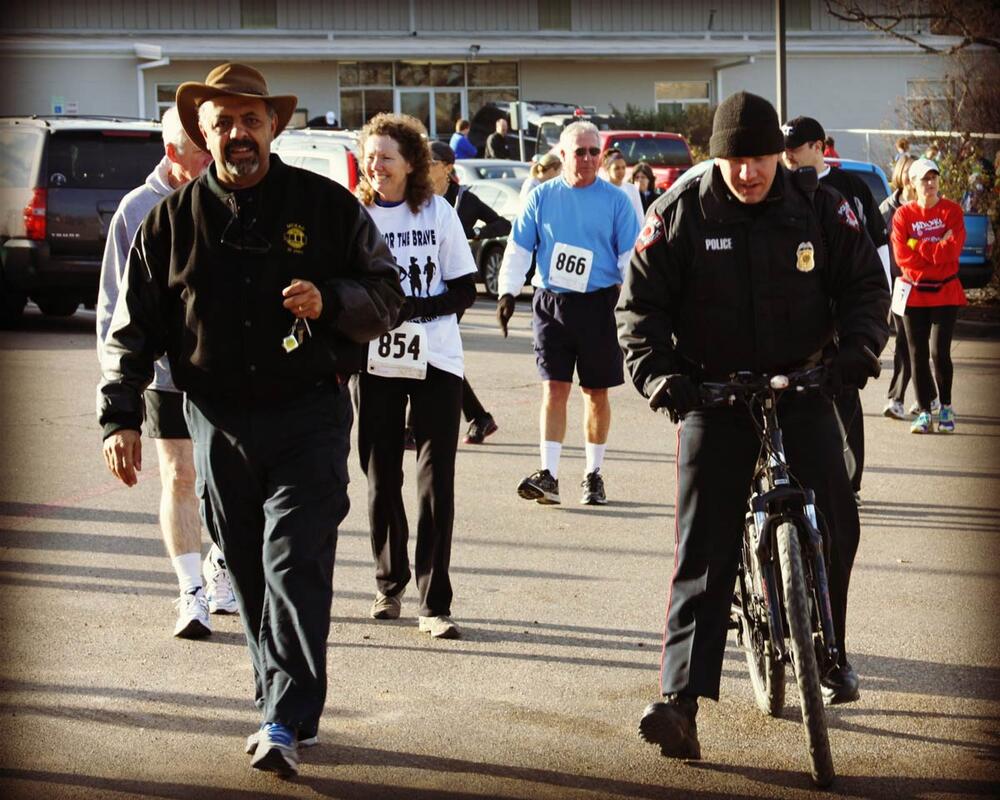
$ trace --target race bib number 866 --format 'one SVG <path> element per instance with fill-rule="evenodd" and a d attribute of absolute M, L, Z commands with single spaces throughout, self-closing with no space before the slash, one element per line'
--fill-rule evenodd
<path fill-rule="evenodd" d="M 549 265 L 548 278 L 549 285 L 577 292 L 586 292 L 593 264 L 593 252 L 589 250 L 562 243 L 555 243 Z"/>

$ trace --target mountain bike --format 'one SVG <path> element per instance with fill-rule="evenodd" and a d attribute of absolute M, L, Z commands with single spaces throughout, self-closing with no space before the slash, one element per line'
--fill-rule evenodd
<path fill-rule="evenodd" d="M 750 373 L 735 373 L 727 383 L 702 383 L 700 389 L 704 407 L 747 404 L 762 446 L 750 487 L 731 622 L 747 660 L 757 706 L 767 715 L 780 716 L 785 701 L 785 664 L 791 664 L 796 678 L 813 781 L 820 786 L 828 786 L 835 776 L 819 677 L 837 664 L 838 648 L 834 631 L 826 566 L 829 550 L 829 531 L 816 509 L 814 491 L 795 484 L 787 465 L 777 413 L 778 400 L 787 392 L 802 393 L 822 391 L 826 372 L 823 366 L 786 375 L 763 376 Z"/>

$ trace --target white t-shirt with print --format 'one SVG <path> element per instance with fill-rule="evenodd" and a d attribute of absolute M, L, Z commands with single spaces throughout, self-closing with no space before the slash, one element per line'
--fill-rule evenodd
<path fill-rule="evenodd" d="M 416 214 L 404 203 L 390 207 L 371 205 L 367 209 L 395 258 L 404 294 L 416 297 L 432 297 L 443 293 L 448 289 L 444 282 L 478 271 L 457 213 L 443 197 L 435 195 Z M 428 355 L 428 364 L 460 377 L 464 376 L 463 350 L 456 314 L 448 314 L 423 322 Z M 418 316 L 413 322 L 422 322 Z"/>

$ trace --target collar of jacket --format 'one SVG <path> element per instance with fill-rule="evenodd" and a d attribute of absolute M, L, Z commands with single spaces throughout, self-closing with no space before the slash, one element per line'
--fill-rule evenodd
<path fill-rule="evenodd" d="M 703 214 L 706 219 L 726 223 L 749 221 L 755 216 L 747 211 L 747 206 L 739 201 L 731 192 L 725 182 L 718 167 L 714 166 L 702 176 L 699 188 L 699 197 Z M 764 213 L 768 213 L 781 206 L 788 195 L 784 190 L 788 175 L 785 167 L 779 161 L 772 185 L 767 196 L 762 202 L 766 205 L 767 209 Z"/>
<path fill-rule="evenodd" d="M 203 182 L 205 187 L 227 207 L 231 210 L 235 210 L 234 190 L 224 187 L 218 180 L 215 162 L 212 162 L 199 179 Z M 268 172 L 262 180 L 252 188 L 258 188 L 261 192 L 262 198 L 272 193 L 271 189 L 283 181 L 287 168 L 277 155 L 272 153 L 269 157 L 269 165 Z"/>

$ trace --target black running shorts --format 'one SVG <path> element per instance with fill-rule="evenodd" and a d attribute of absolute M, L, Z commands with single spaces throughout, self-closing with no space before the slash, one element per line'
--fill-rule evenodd
<path fill-rule="evenodd" d="M 619 294 L 618 286 L 585 293 L 558 293 L 536 288 L 533 298 L 533 322 L 534 346 L 538 370 L 543 380 L 572 382 L 575 368 L 581 387 L 595 389 L 615 387 L 624 383 L 623 356 L 618 343 L 614 310 Z"/>

